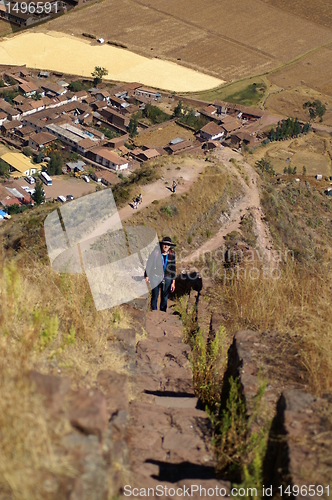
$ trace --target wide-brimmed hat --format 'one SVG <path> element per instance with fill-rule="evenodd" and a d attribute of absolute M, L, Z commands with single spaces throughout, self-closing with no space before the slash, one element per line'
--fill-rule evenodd
<path fill-rule="evenodd" d="M 161 239 L 160 244 L 163 244 L 168 245 L 172 247 L 174 247 L 177 245 L 174 243 L 172 243 L 171 238 L 167 236 Z"/>

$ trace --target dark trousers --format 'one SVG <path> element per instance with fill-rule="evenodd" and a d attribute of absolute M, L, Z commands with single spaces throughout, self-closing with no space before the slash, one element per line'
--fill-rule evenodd
<path fill-rule="evenodd" d="M 168 277 L 165 278 L 165 284 L 161 283 L 154 288 L 152 289 L 151 304 L 151 309 L 153 310 L 157 310 L 157 304 L 159 293 L 159 289 L 161 292 L 161 297 L 160 310 L 166 312 L 167 308 L 167 304 L 168 296 L 169 294 L 172 281 L 172 278 Z"/>

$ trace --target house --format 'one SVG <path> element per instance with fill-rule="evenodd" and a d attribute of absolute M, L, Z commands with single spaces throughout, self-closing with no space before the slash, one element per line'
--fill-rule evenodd
<path fill-rule="evenodd" d="M 34 84 L 31 82 L 24 82 L 26 83 L 21 83 L 18 88 L 23 93 L 25 97 L 31 97 L 31 96 L 36 94 L 38 89 L 38 87 Z"/>
<path fill-rule="evenodd" d="M 16 121 L 4 121 L 2 124 L 1 128 L 1 132 L 4 136 L 8 136 L 13 130 L 20 127 L 20 122 Z"/>
<path fill-rule="evenodd" d="M 101 183 L 105 185 L 105 186 L 109 186 L 113 184 L 117 181 L 117 177 L 115 173 L 113 172 L 104 170 L 102 173 Z"/>
<path fill-rule="evenodd" d="M 232 147 L 239 148 L 243 144 L 249 147 L 252 147 L 257 141 L 255 137 L 246 132 L 236 132 L 238 133 L 231 134 L 230 138 Z"/>
<path fill-rule="evenodd" d="M 7 119 L 7 114 L 2 111 L 0 111 L 0 128 Z"/>
<path fill-rule="evenodd" d="M 81 160 L 78 160 L 74 162 L 70 162 L 66 163 L 67 171 L 68 172 L 79 172 L 83 173 L 85 171 L 84 166 L 85 168 L 86 164 L 85 162 Z"/>
<path fill-rule="evenodd" d="M 92 93 L 92 94 L 98 102 L 99 101 L 103 101 L 108 102 L 110 97 L 110 95 L 108 91 L 104 90 L 96 90 L 96 91 Z"/>
<path fill-rule="evenodd" d="M 140 161 L 146 161 L 161 155 L 154 149 L 148 149 L 144 151 L 141 151 L 136 157 L 137 160 Z"/>
<path fill-rule="evenodd" d="M 78 150 L 80 144 L 83 139 L 90 139 L 93 141 L 95 146 L 99 143 L 99 139 L 93 134 L 73 125 L 70 123 L 56 124 L 58 123 L 52 123 L 49 125 L 45 124 L 45 129 L 52 134 L 53 134 L 60 140 L 75 150 L 79 151 Z M 82 146 L 83 150 L 87 146 Z"/>
<path fill-rule="evenodd" d="M 32 175 L 38 171 L 40 171 L 42 167 L 38 164 L 32 164 L 30 160 L 24 155 L 20 153 L 11 152 L 7 152 L 1 156 L 1 160 L 8 164 L 10 168 L 10 174 L 15 177 L 21 177 L 29 175 Z"/>
<path fill-rule="evenodd" d="M 128 83 L 114 88 L 110 91 L 113 93 L 111 94 L 116 96 L 117 97 L 129 97 L 134 95 L 136 90 L 140 88 L 142 86 L 141 84 L 136 82 L 131 82 L 133 83 Z"/>
<path fill-rule="evenodd" d="M 185 140 L 179 137 L 178 137 L 176 138 L 172 140 L 171 140 L 169 144 L 172 146 L 182 142 Z"/>
<path fill-rule="evenodd" d="M 216 140 L 221 139 L 224 135 L 224 130 L 218 125 L 214 122 L 211 121 L 203 127 L 200 130 L 199 135 L 200 133 L 200 138 L 206 141 Z"/>
<path fill-rule="evenodd" d="M 83 90 L 76 92 L 77 100 L 82 101 L 82 100 L 87 98 L 88 96 L 88 95 L 87 91 Z"/>
<path fill-rule="evenodd" d="M 108 141 L 107 145 L 112 148 L 116 149 L 120 147 L 120 146 L 124 146 L 125 142 L 129 137 L 128 134 L 122 136 L 114 138 Z"/>
<path fill-rule="evenodd" d="M 96 101 L 92 103 L 91 104 L 91 108 L 92 110 L 97 112 L 107 107 L 107 102 L 103 100 L 98 100 L 100 101 Z"/>
<path fill-rule="evenodd" d="M 64 95 L 67 91 L 67 88 L 64 87 L 55 83 L 49 82 L 46 83 L 41 85 L 41 88 L 47 93 L 51 95 L 58 96 Z"/>
<path fill-rule="evenodd" d="M 69 82 L 68 84 L 65 80 L 61 80 L 57 82 L 57 86 L 58 85 L 65 88 L 69 87 Z"/>
<path fill-rule="evenodd" d="M 188 141 L 183 141 L 178 143 L 174 145 L 169 145 L 165 147 L 165 151 L 169 154 L 177 154 L 184 151 L 189 149 L 192 148 L 193 144 L 191 141 L 187 140 Z"/>
<path fill-rule="evenodd" d="M 210 105 L 208 106 L 207 106 L 201 110 L 201 114 L 206 115 L 204 116 L 212 117 L 217 114 L 217 108 L 215 106 L 211 105 Z"/>
<path fill-rule="evenodd" d="M 101 121 L 102 120 L 107 122 L 115 128 L 126 132 L 130 121 L 130 119 L 128 116 L 124 116 L 119 112 L 109 107 L 105 108 L 107 109 L 102 109 L 99 113 L 101 117 Z"/>
<path fill-rule="evenodd" d="M 119 156 L 106 148 L 101 147 L 99 148 L 94 148 L 87 152 L 86 156 L 90 159 L 101 165 L 116 171 L 121 170 L 127 169 L 129 165 L 127 161 L 123 159 Z"/>
<path fill-rule="evenodd" d="M 136 96 L 143 97 L 156 100 L 161 97 L 161 93 L 150 89 L 146 89 L 146 88 L 141 87 L 136 89 L 135 94 Z"/>
<path fill-rule="evenodd" d="M 28 145 L 30 136 L 35 133 L 34 129 L 32 127 L 28 126 L 22 126 L 22 127 L 15 129 L 14 130 L 14 137 L 20 140 L 24 146 L 27 145 Z"/>
<path fill-rule="evenodd" d="M 38 151 L 48 146 L 54 142 L 57 138 L 56 136 L 50 133 L 46 132 L 39 132 L 35 134 L 34 134 L 29 137 L 29 146 L 33 149 Z"/>
<path fill-rule="evenodd" d="M 21 95 L 17 95 L 13 100 L 13 103 L 15 103 L 15 105 L 21 105 L 26 102 L 27 102 L 27 98 Z"/>
<path fill-rule="evenodd" d="M 77 152 L 85 156 L 88 150 L 96 146 L 96 141 L 92 141 L 90 138 L 87 138 L 80 140 L 77 145 Z"/>
<path fill-rule="evenodd" d="M 240 129 L 242 127 L 242 123 L 240 119 L 232 116 L 227 116 L 221 120 L 221 127 L 222 127 L 226 135 L 228 135 L 233 132 Z"/>
<path fill-rule="evenodd" d="M 101 170 L 97 170 L 91 174 L 91 178 L 96 182 L 100 183 L 102 180 L 103 172 L 105 172 Z"/>
<path fill-rule="evenodd" d="M 206 148 L 207 150 L 211 150 L 215 149 L 223 147 L 222 146 L 222 145 L 219 141 L 215 141 L 211 140 L 206 142 Z"/>
<path fill-rule="evenodd" d="M 19 120 L 20 118 L 20 112 L 15 109 L 7 102 L 3 99 L 0 99 L 0 110 L 7 114 L 7 119 L 10 120 Z"/>

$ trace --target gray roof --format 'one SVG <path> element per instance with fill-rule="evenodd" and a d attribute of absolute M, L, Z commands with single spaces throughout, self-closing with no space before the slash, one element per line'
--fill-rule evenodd
<path fill-rule="evenodd" d="M 15 197 L 20 198 L 23 196 L 16 188 L 6 188 L 9 192 L 11 194 Z"/>
<path fill-rule="evenodd" d="M 179 137 L 177 138 L 176 138 L 171 141 L 170 140 L 170 145 L 173 145 L 183 142 L 183 139 Z"/>
<path fill-rule="evenodd" d="M 75 162 L 69 162 L 65 165 L 71 169 L 78 168 L 76 169 L 82 170 L 80 169 L 84 170 L 83 168 L 86 164 L 86 163 L 80 160 L 79 160 Z"/>

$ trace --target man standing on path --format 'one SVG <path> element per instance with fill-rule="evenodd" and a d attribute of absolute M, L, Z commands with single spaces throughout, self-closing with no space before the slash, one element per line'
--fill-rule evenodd
<path fill-rule="evenodd" d="M 151 310 L 157 310 L 157 303 L 159 294 L 159 290 L 161 290 L 161 295 L 160 310 L 166 312 L 168 296 L 170 291 L 173 293 L 175 289 L 176 267 L 175 253 L 173 248 L 175 246 L 170 237 L 164 237 L 158 246 L 153 251 L 150 255 L 146 264 L 145 277 L 146 282 L 150 283 L 152 291 L 151 302 Z"/>
<path fill-rule="evenodd" d="M 177 186 L 177 183 L 174 179 L 173 181 L 172 188 L 172 192 L 175 193 L 175 190 Z"/>

